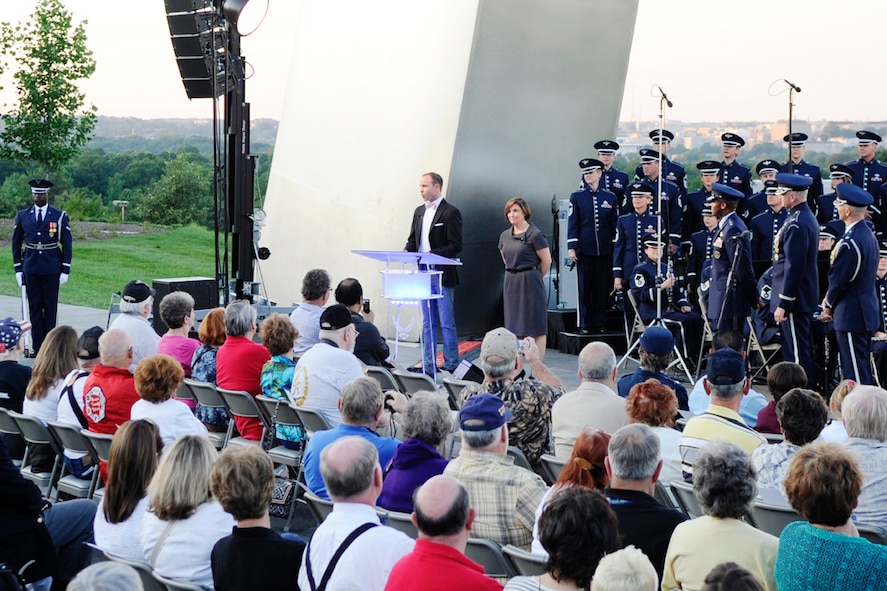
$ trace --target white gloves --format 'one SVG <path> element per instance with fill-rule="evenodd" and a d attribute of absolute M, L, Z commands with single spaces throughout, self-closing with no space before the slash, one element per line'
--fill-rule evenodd
<path fill-rule="evenodd" d="M 59 285 L 63 285 L 68 281 L 69 275 L 64 273 L 61 273 L 59 277 Z"/>
<path fill-rule="evenodd" d="M 23 273 L 21 272 L 16 272 L 15 274 L 15 278 L 17 283 L 19 287 L 23 287 Z"/>

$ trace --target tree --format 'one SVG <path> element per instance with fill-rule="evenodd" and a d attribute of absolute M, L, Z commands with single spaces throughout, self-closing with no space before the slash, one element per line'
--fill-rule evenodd
<path fill-rule="evenodd" d="M 4 30 L 4 37 L 10 46 L 8 51 L 20 67 L 14 74 L 18 105 L 1 116 L 6 128 L 0 133 L 0 156 L 22 163 L 38 163 L 47 176 L 78 154 L 83 145 L 89 140 L 96 123 L 96 109 L 93 105 L 85 106 L 85 95 L 76 87 L 76 82 L 89 77 L 95 71 L 95 62 L 86 44 L 85 21 L 73 26 L 72 15 L 59 0 L 40 0 L 29 20 Z"/>
<path fill-rule="evenodd" d="M 153 186 L 136 209 L 137 214 L 142 220 L 161 225 L 185 225 L 193 222 L 211 228 L 212 210 L 212 170 L 210 165 L 195 158 L 191 155 L 184 153 L 167 163 L 164 174 Z"/>

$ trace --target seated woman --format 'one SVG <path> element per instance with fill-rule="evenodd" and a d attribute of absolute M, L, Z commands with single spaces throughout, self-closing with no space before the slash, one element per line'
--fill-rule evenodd
<path fill-rule="evenodd" d="M 291 390 L 295 366 L 293 344 L 298 335 L 297 330 L 286 314 L 271 314 L 261 323 L 260 334 L 263 344 L 273 357 L 263 365 L 260 381 L 263 395 L 279 400 L 283 404 L 288 404 L 288 394 Z M 300 449 L 303 437 L 302 429 L 298 426 L 286 425 L 277 425 L 276 430 L 276 437 L 285 446 L 291 449 Z"/>
<path fill-rule="evenodd" d="M 181 291 L 175 291 L 164 296 L 159 305 L 160 318 L 167 326 L 169 330 L 163 335 L 158 345 L 157 353 L 170 355 L 182 365 L 185 377 L 192 377 L 192 362 L 195 352 L 200 346 L 200 341 L 188 337 L 189 333 L 195 322 L 194 309 L 194 299 L 189 293 Z"/>
<path fill-rule="evenodd" d="M 854 591 L 868 589 L 882 589 L 887 579 L 887 547 L 874 544 L 861 537 L 851 517 L 863 484 L 863 474 L 855 457 L 841 445 L 830 443 L 808 445 L 796 453 L 792 459 L 785 480 L 785 489 L 791 505 L 808 522 L 800 521 L 789 524 L 781 533 L 775 567 L 775 577 L 781 591 L 811 591 L 830 590 Z"/>
<path fill-rule="evenodd" d="M 150 563 L 155 572 L 165 577 L 184 580 L 213 589 L 211 563 L 211 552 L 216 542 L 231 533 L 236 521 L 215 500 L 210 490 L 211 468 L 218 454 L 206 437 L 186 436 L 175 441 L 164 453 L 157 471 L 148 488 L 149 510 L 143 520 L 140 539 L 144 559 Z"/>
<path fill-rule="evenodd" d="M 718 564 L 730 560 L 749 570 L 764 586 L 767 591 L 777 591 L 773 571 L 779 539 L 742 521 L 756 497 L 756 474 L 749 455 L 732 442 L 716 440 L 700 450 L 693 463 L 694 491 L 704 515 L 678 525 L 674 530 L 666 555 L 662 584 L 662 589 L 700 589 L 710 571 Z"/>
<path fill-rule="evenodd" d="M 609 480 L 604 463 L 610 440 L 610 435 L 602 431 L 585 428 L 576 441 L 570 457 L 566 462 L 559 477 L 553 486 L 546 492 L 536 511 L 531 551 L 536 554 L 547 555 L 539 537 L 539 521 L 546 506 L 562 491 L 575 486 L 587 487 L 601 491 L 609 485 Z"/>
<path fill-rule="evenodd" d="M 767 375 L 767 383 L 772 399 L 766 406 L 759 411 L 755 430 L 762 433 L 780 434 L 779 424 L 776 414 L 776 404 L 788 391 L 794 388 L 805 388 L 807 384 L 807 375 L 803 367 L 796 363 L 784 361 L 772 366 Z"/>
<path fill-rule="evenodd" d="M 600 561 L 605 555 L 621 548 L 616 517 L 602 493 L 583 486 L 573 486 L 557 494 L 543 512 L 539 520 L 539 539 L 548 557 L 545 574 L 535 576 L 518 576 L 509 580 L 505 587 L 505 591 L 546 591 L 566 589 L 587 590 Z"/>
<path fill-rule="evenodd" d="M 143 518 L 148 508 L 147 487 L 155 472 L 163 445 L 158 427 L 148 420 L 132 420 L 123 424 L 115 435 L 111 445 L 108 464 L 108 480 L 103 498 L 96 513 L 93 525 L 96 545 L 103 550 L 117 556 L 140 560 L 144 558 L 139 541 Z"/>
<path fill-rule="evenodd" d="M 829 400 L 829 409 L 834 419 L 824 428 L 820 434 L 820 441 L 843 444 L 848 438 L 846 428 L 843 421 L 842 408 L 843 402 L 846 397 L 857 385 L 855 381 L 851 380 L 842 380 L 834 389 Z"/>
<path fill-rule="evenodd" d="M 631 388 L 626 405 L 626 411 L 631 423 L 641 423 L 650 426 L 659 438 L 663 465 L 658 479 L 664 483 L 683 479 L 679 446 L 681 432 L 673 428 L 678 409 L 677 397 L 672 389 L 651 378 Z"/>
<path fill-rule="evenodd" d="M 168 355 L 154 355 L 141 360 L 135 370 L 135 387 L 141 398 L 131 407 L 131 419 L 148 419 L 159 427 L 164 448 L 183 435 L 195 435 L 207 437 L 207 429 L 191 412 L 183 402 L 171 398 L 183 379 L 183 370 L 178 361 Z"/>
<path fill-rule="evenodd" d="M 675 339 L 669 330 L 660 326 L 649 326 L 640 337 L 638 351 L 640 366 L 634 373 L 625 375 L 617 382 L 617 392 L 622 398 L 627 398 L 633 386 L 652 378 L 673 390 L 678 401 L 678 409 L 683 410 L 689 410 L 689 398 L 685 387 L 663 373 L 670 365 L 674 357 Z"/>
<path fill-rule="evenodd" d="M 384 476 L 383 489 L 377 501 L 377 505 L 391 511 L 409 513 L 413 512 L 413 492 L 431 477 L 442 473 L 449 461 L 439 452 L 439 446 L 452 429 L 452 418 L 445 397 L 428 391 L 416 392 L 409 401 L 403 416 L 403 429 L 406 440 L 398 446 L 391 463 Z"/>
<path fill-rule="evenodd" d="M 209 311 L 200 325 L 198 332 L 199 339 L 202 344 L 194 353 L 191 363 L 192 370 L 191 379 L 198 381 L 216 384 L 216 355 L 219 348 L 224 344 L 226 337 L 226 330 L 224 320 L 225 308 L 219 307 Z M 196 416 L 213 431 L 226 432 L 230 416 L 225 408 L 208 408 L 198 403 L 195 412 Z"/>

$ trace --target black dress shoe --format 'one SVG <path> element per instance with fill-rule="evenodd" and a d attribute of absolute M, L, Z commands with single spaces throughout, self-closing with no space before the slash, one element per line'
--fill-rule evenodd
<path fill-rule="evenodd" d="M 579 334 L 582 335 L 590 335 L 591 333 L 592 332 L 588 329 L 583 327 L 579 329 Z"/>

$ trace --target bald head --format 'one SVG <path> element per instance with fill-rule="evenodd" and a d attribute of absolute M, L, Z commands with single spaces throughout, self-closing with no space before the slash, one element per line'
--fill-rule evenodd
<path fill-rule="evenodd" d="M 608 381 L 614 379 L 614 371 L 616 368 L 616 360 L 615 353 L 609 345 L 603 342 L 596 341 L 590 343 L 583 348 L 579 354 L 578 363 L 580 378 L 584 380 L 595 381 Z"/>
<path fill-rule="evenodd" d="M 466 489 L 454 478 L 444 475 L 439 475 L 433 477 L 424 483 L 414 494 L 414 505 L 417 525 L 421 537 L 432 538 L 457 535 L 466 530 L 470 515 L 470 505 Z"/>
<path fill-rule="evenodd" d="M 374 491 L 377 477 L 379 488 L 381 488 L 381 471 L 377 449 L 368 441 L 358 436 L 348 436 L 336 440 L 322 450 L 320 457 L 320 470 L 330 498 L 334 501 L 364 502 L 366 496 L 374 496 L 369 504 L 374 504 L 379 491 Z"/>
<path fill-rule="evenodd" d="M 99 352 L 102 365 L 123 369 L 129 368 L 133 358 L 132 351 L 132 339 L 128 332 L 120 329 L 111 329 L 102 334 L 99 339 Z"/>

